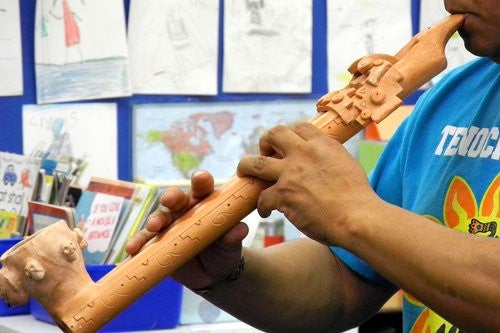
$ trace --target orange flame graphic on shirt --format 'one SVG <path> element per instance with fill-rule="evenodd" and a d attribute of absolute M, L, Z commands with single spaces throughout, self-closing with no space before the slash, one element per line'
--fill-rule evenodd
<path fill-rule="evenodd" d="M 497 225 L 500 220 L 500 175 L 497 175 L 486 190 L 482 200 L 479 205 L 472 190 L 466 181 L 461 177 L 455 176 L 451 182 L 445 197 L 443 208 L 443 221 L 429 215 L 425 216 L 438 223 L 441 223 L 455 230 L 480 236 L 494 237 L 499 238 Z M 416 299 L 407 293 L 404 293 L 405 300 L 415 305 L 422 308 L 423 310 L 410 332 L 418 333 L 446 332 L 459 332 L 458 328 L 454 326 L 442 318 Z"/>

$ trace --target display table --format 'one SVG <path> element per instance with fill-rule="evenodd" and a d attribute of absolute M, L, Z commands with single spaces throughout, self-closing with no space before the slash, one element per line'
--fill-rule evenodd
<path fill-rule="evenodd" d="M 31 315 L 19 315 L 13 316 L 0 317 L 0 332 L 5 333 L 60 333 L 61 331 L 58 327 L 38 320 Z M 189 333 L 193 332 L 204 333 L 217 333 L 221 332 L 236 333 L 250 333 L 263 332 L 243 323 L 239 321 L 235 322 L 189 325 L 181 325 L 174 329 L 141 331 L 134 331 L 134 333 Z M 352 329 L 346 333 L 357 333 L 359 329 Z"/>
<path fill-rule="evenodd" d="M 19 315 L 13 316 L 0 317 L 0 332 L 5 333 L 60 333 L 61 331 L 58 327 L 38 320 L 31 315 Z M 227 323 L 220 323 L 178 326 L 179 327 L 173 329 L 141 331 L 133 331 L 136 333 L 154 333 L 158 332 L 173 333 L 188 333 L 192 332 L 215 333 L 221 332 L 242 333 L 248 333 L 263 332 L 241 322 L 229 322 Z"/>

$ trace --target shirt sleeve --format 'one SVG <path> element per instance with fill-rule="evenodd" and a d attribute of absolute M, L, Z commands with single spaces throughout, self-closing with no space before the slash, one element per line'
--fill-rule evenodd
<path fill-rule="evenodd" d="M 424 136 L 420 131 L 432 132 L 440 129 L 435 128 L 429 129 L 431 122 L 439 126 L 443 125 L 439 117 L 450 117 L 450 105 L 441 106 L 443 101 L 452 101 L 448 103 L 455 103 L 450 97 L 450 93 L 459 98 L 470 95 L 471 85 L 476 88 L 483 87 L 491 81 L 491 77 L 498 77 L 498 65 L 492 63 L 488 58 L 479 58 L 465 65 L 455 69 L 440 80 L 439 84 L 423 93 L 419 98 L 411 114 L 402 123 L 388 142 L 373 171 L 369 176 L 371 185 L 374 190 L 381 199 L 394 205 L 413 211 L 415 199 L 413 188 L 413 179 L 408 174 L 409 168 L 413 169 L 420 157 L 421 150 L 415 153 L 415 147 L 425 147 L 420 140 Z M 389 283 L 386 279 L 376 272 L 366 263 L 351 253 L 342 248 L 332 247 L 331 251 L 353 270 L 365 278 L 377 283 Z M 487 78 L 479 80 L 476 78 L 480 74 Z M 444 108 L 445 112 L 438 112 Z"/>

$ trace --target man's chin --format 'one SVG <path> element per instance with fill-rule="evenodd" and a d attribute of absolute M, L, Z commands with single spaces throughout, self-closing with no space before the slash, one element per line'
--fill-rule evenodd
<path fill-rule="evenodd" d="M 466 49 L 473 54 L 480 57 L 487 57 L 491 59 L 496 63 L 500 63 L 500 50 L 497 46 L 496 48 L 487 41 L 481 40 L 476 40 L 468 38 L 464 38 L 464 44 Z"/>

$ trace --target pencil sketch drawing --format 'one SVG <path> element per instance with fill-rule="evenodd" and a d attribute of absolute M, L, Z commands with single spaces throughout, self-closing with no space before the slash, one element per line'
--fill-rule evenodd
<path fill-rule="evenodd" d="M 132 0 L 130 9 L 129 28 L 129 41 L 130 59 L 133 91 L 139 93 L 164 94 L 180 94 L 217 95 L 218 24 L 219 12 L 219 1 L 215 0 L 184 1 L 180 0 L 164 1 L 160 0 Z"/>
<path fill-rule="evenodd" d="M 250 92 L 265 93 L 307 93 L 311 91 L 312 59 L 312 2 L 308 0 L 297 0 L 282 2 L 263 0 L 246 0 L 244 1 L 226 1 L 224 7 L 224 35 L 223 90 L 227 92 L 246 93 Z"/>
<path fill-rule="evenodd" d="M 394 54 L 411 36 L 412 32 L 410 2 L 394 0 L 381 1 L 371 0 L 356 1 L 346 0 L 327 0 L 327 16 L 328 90 L 335 90 L 343 88 L 351 79 L 351 75 L 347 70 L 353 61 L 367 54 L 379 53 Z"/>

